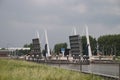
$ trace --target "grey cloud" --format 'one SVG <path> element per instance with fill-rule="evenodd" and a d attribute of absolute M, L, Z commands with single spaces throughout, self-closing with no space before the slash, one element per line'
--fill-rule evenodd
<path fill-rule="evenodd" d="M 68 0 L 50 0 L 52 1 L 46 0 L 2 0 L 2 2 L 0 8 L 0 31 L 0 35 L 1 39 L 2 39 L 0 43 L 0 47 L 4 46 L 8 43 L 18 43 L 21 45 L 22 45 L 31 41 L 32 37 L 33 39 L 35 35 L 35 31 L 38 30 L 42 36 L 44 28 L 48 29 L 49 41 L 52 47 L 55 43 L 60 42 L 68 41 L 68 36 L 70 35 L 72 31 L 72 27 L 77 27 L 77 29 L 78 33 L 82 33 L 82 30 L 85 24 L 88 24 L 89 27 L 89 31 L 91 35 L 95 35 L 95 37 L 97 37 L 103 34 L 112 33 L 120 33 L 118 32 L 120 25 L 119 20 L 120 22 L 120 10 L 119 12 L 120 6 L 120 1 L 118 0 Z M 111 28 L 113 28 L 114 26 L 114 28 L 113 32 L 112 32 Z"/>

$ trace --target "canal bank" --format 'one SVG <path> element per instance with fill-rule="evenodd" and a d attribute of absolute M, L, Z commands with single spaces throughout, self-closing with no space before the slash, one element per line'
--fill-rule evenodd
<path fill-rule="evenodd" d="M 70 70 L 82 72 L 84 73 L 97 75 L 102 76 L 106 78 L 110 78 L 107 80 L 118 80 L 119 77 L 120 79 L 120 67 L 119 62 L 114 61 L 110 60 L 103 60 L 105 61 L 101 60 L 97 60 L 93 62 L 93 61 L 91 62 L 88 60 L 87 59 L 83 60 L 78 59 L 78 60 L 71 61 L 67 60 L 67 58 L 64 60 L 60 59 L 56 59 L 52 60 L 54 59 L 49 60 L 33 58 L 29 58 L 28 61 L 36 62 L 42 64 L 46 64 L 52 66 L 58 67 Z"/>
<path fill-rule="evenodd" d="M 101 65 L 96 64 L 84 65 L 82 65 L 82 72 L 80 69 L 80 65 L 72 64 L 47 64 L 54 67 L 57 67 L 66 69 L 79 72 L 90 74 L 98 75 L 103 77 L 108 80 L 118 80 L 119 78 L 118 74 L 119 76 L 119 72 L 117 68 L 118 68 L 118 65 L 113 65 L 105 64 L 107 65 L 103 64 L 102 65 L 100 64 Z"/>
<path fill-rule="evenodd" d="M 54 67 L 58 67 L 70 70 L 77 71 L 89 74 L 99 75 L 100 76 L 105 77 L 105 80 L 107 77 L 107 80 L 118 80 L 119 78 L 119 64 L 118 64 L 112 63 L 114 64 L 107 63 L 103 62 L 105 63 L 100 62 L 102 63 L 97 63 L 83 64 L 84 63 L 80 64 L 80 62 L 76 63 L 70 63 L 66 60 L 52 60 L 52 63 L 51 61 L 39 60 L 34 60 L 33 62 L 41 63 L 42 64 L 46 64 Z"/>

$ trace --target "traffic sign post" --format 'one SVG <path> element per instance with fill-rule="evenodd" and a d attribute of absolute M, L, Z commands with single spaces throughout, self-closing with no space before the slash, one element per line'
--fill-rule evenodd
<path fill-rule="evenodd" d="M 61 52 L 62 52 L 64 58 L 65 48 L 61 48 Z"/>

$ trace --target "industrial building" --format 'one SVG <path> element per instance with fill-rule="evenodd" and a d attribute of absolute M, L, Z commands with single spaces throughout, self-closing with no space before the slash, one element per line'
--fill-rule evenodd
<path fill-rule="evenodd" d="M 73 36 L 69 36 L 70 46 L 71 50 L 70 51 L 73 57 L 74 54 L 75 57 L 79 57 L 77 56 L 82 55 L 82 46 L 81 39 L 80 35 L 71 35 Z"/>
<path fill-rule="evenodd" d="M 0 57 L 8 57 L 9 53 L 9 51 L 7 50 L 0 50 Z"/>
<path fill-rule="evenodd" d="M 41 49 L 40 45 L 39 38 L 34 38 L 36 39 L 32 39 L 33 48 L 32 49 L 32 56 L 33 54 L 35 58 L 38 54 L 40 58 L 41 56 Z"/>

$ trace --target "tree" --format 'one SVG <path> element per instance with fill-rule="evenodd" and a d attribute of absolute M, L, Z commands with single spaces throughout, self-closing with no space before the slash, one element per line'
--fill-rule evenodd
<path fill-rule="evenodd" d="M 6 48 L 1 48 L 1 50 L 6 50 Z"/>
<path fill-rule="evenodd" d="M 99 50 L 103 53 L 105 54 L 103 55 L 120 55 L 120 34 L 116 35 L 108 35 L 100 36 L 98 39 Z"/>
<path fill-rule="evenodd" d="M 28 44 L 26 44 L 22 47 L 26 48 L 30 48 L 30 50 L 21 50 L 23 49 L 19 50 L 16 50 L 16 51 L 19 56 L 28 54 L 32 49 L 33 47 L 32 43 Z"/>
<path fill-rule="evenodd" d="M 33 46 L 31 42 L 30 44 L 26 44 L 22 47 L 27 48 L 28 48 L 29 46 L 30 50 L 34 47 Z"/>
<path fill-rule="evenodd" d="M 67 49 L 67 43 L 57 43 L 59 44 L 55 44 L 54 49 L 55 53 L 59 54 L 61 52 L 61 48 L 63 48 Z"/>
<path fill-rule="evenodd" d="M 96 51 L 97 43 L 96 39 L 91 36 L 89 36 L 91 49 L 92 53 L 92 54 L 96 54 L 96 53 L 97 49 Z M 82 36 L 82 45 L 83 49 L 82 47 L 83 55 L 87 55 L 88 54 L 87 41 L 86 36 Z"/>

